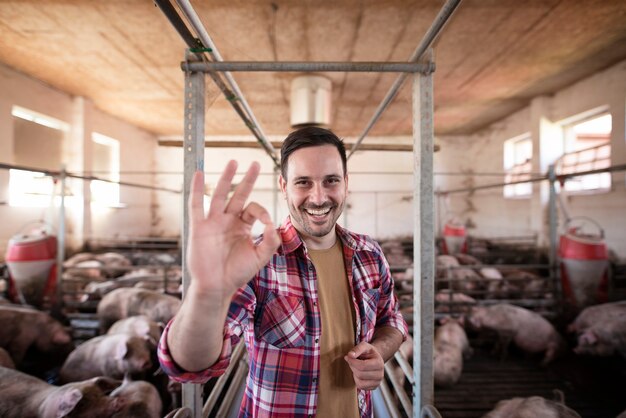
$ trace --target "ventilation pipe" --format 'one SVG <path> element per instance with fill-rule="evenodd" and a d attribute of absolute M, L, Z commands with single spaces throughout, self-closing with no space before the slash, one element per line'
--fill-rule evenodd
<path fill-rule="evenodd" d="M 291 86 L 291 127 L 318 126 L 322 126 L 326 127 L 330 125 L 331 109 L 331 93 L 332 85 L 331 80 L 325 77 L 317 75 L 304 75 L 293 78 Z"/>

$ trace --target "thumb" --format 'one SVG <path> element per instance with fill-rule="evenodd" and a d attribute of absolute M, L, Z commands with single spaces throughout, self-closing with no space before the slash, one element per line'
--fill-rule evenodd
<path fill-rule="evenodd" d="M 262 221 L 265 225 L 263 233 L 263 238 L 261 242 L 257 247 L 257 253 L 265 260 L 269 259 L 276 250 L 281 243 L 281 239 L 270 218 L 267 215 L 266 219 L 262 219 Z"/>
<path fill-rule="evenodd" d="M 358 345 L 351 349 L 348 353 L 348 357 L 351 358 L 356 359 L 360 357 L 364 354 L 367 354 L 370 350 L 369 344 L 365 343 L 359 343 Z"/>

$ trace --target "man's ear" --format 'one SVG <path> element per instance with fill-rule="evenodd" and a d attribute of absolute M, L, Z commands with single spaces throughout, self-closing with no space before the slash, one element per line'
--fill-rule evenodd
<path fill-rule="evenodd" d="M 283 194 L 287 193 L 286 192 L 287 181 L 286 183 L 286 181 L 281 174 L 278 179 L 278 184 Z"/>

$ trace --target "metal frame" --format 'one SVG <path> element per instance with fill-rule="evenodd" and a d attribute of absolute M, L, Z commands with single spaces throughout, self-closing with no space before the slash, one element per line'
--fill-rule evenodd
<path fill-rule="evenodd" d="M 387 71 L 402 72 L 389 91 L 361 136 L 351 149 L 348 158 L 358 149 L 359 145 L 393 99 L 410 73 L 414 73 L 413 91 L 414 163 L 416 186 L 414 192 L 415 210 L 414 258 L 421 260 L 415 270 L 414 281 L 419 282 L 421 286 L 414 286 L 415 292 L 414 350 L 416 356 L 413 380 L 413 416 L 418 417 L 425 407 L 432 404 L 434 399 L 433 373 L 434 297 L 434 227 L 433 154 L 434 150 L 433 113 L 433 80 L 434 62 L 431 46 L 460 3 L 460 0 L 447 0 L 413 54 L 408 63 L 224 63 L 210 38 L 188 0 L 176 1 L 200 39 L 195 39 L 167 0 L 155 0 L 191 49 L 183 66 L 185 73 L 185 178 L 184 203 L 188 200 L 191 174 L 197 169 L 203 170 L 204 120 L 204 105 L 198 96 L 204 96 L 204 87 L 199 80 L 204 77 L 203 70 L 209 74 L 277 165 L 278 161 L 272 146 L 265 138 L 236 84 L 228 72 L 224 73 L 226 83 L 219 76 L 218 71 Z M 199 385 L 183 385 L 183 406 L 191 406 L 194 417 L 201 417 Z M 188 232 L 188 215 L 185 208 L 181 238 L 184 257 Z M 184 266 L 183 271 L 183 294 L 187 290 L 190 279 Z M 204 53 L 209 53 L 214 62 L 209 62 Z M 224 85 L 229 83 L 236 96 Z M 243 110 L 237 106 L 239 102 L 245 103 Z"/>

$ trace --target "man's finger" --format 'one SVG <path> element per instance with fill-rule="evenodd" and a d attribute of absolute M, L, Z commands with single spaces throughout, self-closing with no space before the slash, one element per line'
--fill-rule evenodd
<path fill-rule="evenodd" d="M 198 170 L 193 174 L 190 194 L 188 199 L 189 209 L 190 223 L 198 222 L 202 220 L 205 216 L 203 203 L 204 199 L 204 173 Z"/>
<path fill-rule="evenodd" d="M 269 214 L 266 209 L 262 206 L 255 202 L 252 202 L 246 206 L 246 208 L 241 212 L 241 216 L 242 221 L 250 225 L 251 225 L 257 220 L 259 220 L 265 224 L 272 223 L 271 218 Z"/>
<path fill-rule="evenodd" d="M 220 178 L 212 195 L 209 216 L 223 213 L 226 206 L 226 200 L 232 184 L 232 180 L 236 172 L 237 166 L 237 162 L 231 159 L 227 164 Z"/>
<path fill-rule="evenodd" d="M 260 171 L 260 166 L 258 162 L 253 162 L 250 166 L 244 177 L 237 186 L 224 211 L 228 213 L 238 214 L 244 209 L 244 205 L 252 190 Z"/>

